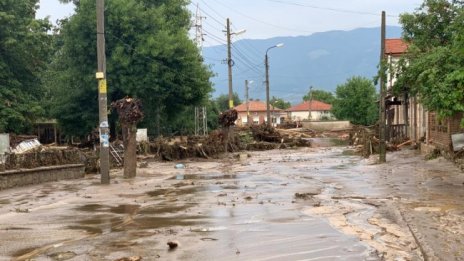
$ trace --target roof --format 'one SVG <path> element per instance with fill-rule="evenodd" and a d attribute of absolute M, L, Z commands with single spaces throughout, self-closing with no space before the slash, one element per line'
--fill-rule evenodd
<path fill-rule="evenodd" d="M 313 99 L 310 103 L 307 101 L 304 102 L 300 104 L 294 106 L 286 110 L 291 112 L 304 111 L 309 111 L 310 108 L 313 111 L 330 111 L 332 107 L 332 105 L 320 101 L 314 100 Z"/>
<path fill-rule="evenodd" d="M 252 112 L 258 112 L 267 111 L 266 103 L 261 101 L 249 101 L 249 111 Z M 239 112 L 246 112 L 247 110 L 246 102 L 241 104 L 235 107 L 235 111 L 236 110 Z M 270 106 L 270 110 L 277 111 L 282 111 L 282 110 L 276 107 L 273 107 L 271 104 Z"/>
<path fill-rule="evenodd" d="M 396 55 L 398 56 L 407 52 L 408 47 L 407 43 L 402 40 L 402 39 L 397 38 L 395 39 L 386 39 L 385 42 L 385 54 L 389 54 L 394 56 Z"/>

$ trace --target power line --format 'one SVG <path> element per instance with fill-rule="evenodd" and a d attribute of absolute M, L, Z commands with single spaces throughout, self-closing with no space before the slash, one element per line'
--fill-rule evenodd
<path fill-rule="evenodd" d="M 321 10 L 336 12 L 353 14 L 362 15 L 366 15 L 381 16 L 379 15 L 381 14 L 362 11 L 351 10 L 335 8 L 324 7 L 307 4 L 304 4 L 296 2 L 291 2 L 280 0 L 266 0 L 264 1 L 268 1 L 286 5 L 291 5 L 295 6 L 304 7 Z M 398 15 L 389 15 L 387 16 L 397 18 L 400 16 Z"/>
<path fill-rule="evenodd" d="M 235 9 L 231 7 L 226 5 L 223 3 L 219 1 L 215 1 L 219 4 L 242 16 L 251 20 L 267 25 L 273 27 L 297 32 L 301 32 L 314 33 L 313 31 L 304 30 L 285 27 L 260 20 L 246 14 Z"/>

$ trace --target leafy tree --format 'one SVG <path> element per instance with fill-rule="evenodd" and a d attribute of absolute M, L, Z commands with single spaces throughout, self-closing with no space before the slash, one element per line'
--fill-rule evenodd
<path fill-rule="evenodd" d="M 270 104 L 271 104 L 275 107 L 276 107 L 280 109 L 287 109 L 291 107 L 291 103 L 286 101 L 281 98 L 277 98 L 273 96 L 270 100 Z"/>
<path fill-rule="evenodd" d="M 335 98 L 332 92 L 321 90 L 312 90 L 312 99 L 327 103 L 328 104 L 333 104 L 335 99 Z M 304 101 L 308 101 L 310 98 L 310 93 L 308 92 L 303 98 Z"/>
<path fill-rule="evenodd" d="M 207 103 L 208 95 L 212 89 L 209 79 L 211 75 L 210 70 L 202 63 L 202 59 L 196 46 L 189 38 L 190 15 L 186 0 L 107 0 L 105 2 L 107 71 L 109 100 L 116 100 L 127 95 L 141 99 L 146 113 L 144 120 L 141 125 L 158 134 L 165 130 L 170 130 L 175 118 L 183 113 L 187 106 L 195 106 Z M 97 125 L 98 119 L 97 93 L 95 76 L 96 66 L 96 16 L 94 0 L 80 0 L 75 8 L 75 14 L 62 22 L 58 42 L 62 44 L 57 50 L 50 74 L 55 75 L 49 82 L 50 89 L 56 94 L 54 98 L 54 115 L 58 118 L 65 134 L 84 135 Z"/>
<path fill-rule="evenodd" d="M 215 99 L 215 102 L 218 110 L 221 112 L 225 111 L 229 109 L 229 98 L 228 94 L 224 94 L 219 96 Z M 242 103 L 237 93 L 235 92 L 234 91 L 233 96 L 234 106 L 236 106 Z"/>
<path fill-rule="evenodd" d="M 39 76 L 46 64 L 48 55 L 50 38 L 47 33 L 51 26 L 47 20 L 41 20 L 35 19 L 35 14 L 39 0 L 23 0 L 11 1 L 0 1 L 0 120 L 0 132 L 24 132 L 31 128 L 35 120 L 42 115 L 43 111 L 42 107 L 39 101 L 42 96 L 42 91 Z"/>
<path fill-rule="evenodd" d="M 376 89 L 372 81 L 363 77 L 352 77 L 344 84 L 337 86 L 336 93 L 336 98 L 333 104 L 332 111 L 335 117 L 342 120 L 350 120 L 353 124 L 364 125 L 371 125 L 375 123 L 378 118 L 378 110 Z"/>
<path fill-rule="evenodd" d="M 437 112 L 443 117 L 453 115 L 464 110 L 464 20 L 464 5 L 462 1 L 431 0 L 425 0 L 421 7 L 415 12 L 401 15 L 400 21 L 404 29 L 403 38 L 409 45 L 407 53 L 400 63 L 396 73 L 399 77 L 395 87 L 395 92 L 408 91 L 419 96 L 422 103 L 429 109 Z"/>

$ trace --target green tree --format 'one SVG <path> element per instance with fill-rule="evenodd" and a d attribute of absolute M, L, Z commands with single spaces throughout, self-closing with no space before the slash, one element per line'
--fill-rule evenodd
<path fill-rule="evenodd" d="M 377 121 L 379 112 L 378 109 L 376 89 L 372 81 L 363 77 L 352 77 L 344 84 L 337 86 L 336 93 L 336 98 L 333 104 L 332 111 L 336 118 L 342 120 L 350 120 L 353 124 L 364 125 L 372 125 Z"/>
<path fill-rule="evenodd" d="M 197 47 L 189 38 L 188 31 L 190 27 L 190 14 L 187 8 L 188 1 L 184 0 L 106 0 L 105 0 L 107 73 L 109 91 L 108 96 L 109 101 L 116 100 L 127 95 L 141 99 L 146 113 L 144 120 L 140 125 L 149 128 L 150 132 L 158 134 L 171 129 L 177 117 L 186 111 L 186 107 L 206 104 L 212 88 L 210 81 L 211 71 L 203 63 Z M 57 40 L 61 45 L 57 52 L 50 74 L 56 77 L 50 77 L 49 85 L 55 95 L 54 114 L 58 119 L 66 134 L 84 135 L 97 125 L 98 111 L 96 82 L 95 78 L 96 64 L 96 16 L 94 0 L 80 0 L 76 6 L 74 15 L 63 21 Z"/>
<path fill-rule="evenodd" d="M 395 92 L 408 91 L 419 96 L 422 103 L 430 110 L 438 112 L 442 117 L 451 116 L 464 110 L 464 10 L 462 1 L 432 0 L 426 0 L 416 12 L 401 15 L 400 20 L 404 28 L 403 38 L 409 45 L 408 52 L 399 64 L 396 73 L 399 77 L 395 87 Z"/>
<path fill-rule="evenodd" d="M 319 90 L 315 89 L 317 90 L 312 90 L 312 98 L 313 100 L 317 100 L 328 104 L 333 104 L 335 99 L 335 98 L 332 92 L 321 90 Z M 303 98 L 304 101 L 308 101 L 310 98 L 310 93 L 308 92 Z"/>
<path fill-rule="evenodd" d="M 281 98 L 278 98 L 273 96 L 270 100 L 270 104 L 271 104 L 275 107 L 276 107 L 280 109 L 287 109 L 291 107 L 291 103 L 286 101 Z"/>
<path fill-rule="evenodd" d="M 224 94 L 219 96 L 215 99 L 215 102 L 218 110 L 221 112 L 225 111 L 229 109 L 229 98 L 228 94 Z M 242 103 L 242 102 L 239 97 L 239 96 L 235 91 L 233 94 L 233 98 L 234 106 L 236 106 Z"/>
<path fill-rule="evenodd" d="M 0 132 L 25 132 L 30 129 L 35 120 L 43 114 L 43 109 L 40 103 L 40 99 L 43 93 L 39 77 L 47 62 L 50 38 L 47 33 L 51 26 L 47 19 L 41 20 L 35 19 L 35 14 L 39 0 L 22 0 L 10 1 L 0 1 Z"/>

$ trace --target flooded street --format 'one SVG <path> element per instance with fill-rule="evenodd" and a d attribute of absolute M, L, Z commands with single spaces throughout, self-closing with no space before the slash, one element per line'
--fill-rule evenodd
<path fill-rule="evenodd" d="M 83 180 L 63 181 L 0 191 L 0 260 L 115 260 L 125 257 L 139 256 L 146 260 L 392 260 L 464 260 L 464 174 L 445 159 L 425 161 L 416 151 L 408 150 L 388 154 L 387 165 L 375 165 L 373 159 L 364 159 L 354 155 L 350 147 L 325 147 L 327 142 L 321 142 L 321 147 L 292 150 L 277 150 L 236 155 L 220 160 L 182 162 L 186 168 L 175 169 L 176 163 L 149 162 L 148 168 L 139 169 L 137 179 L 124 181 L 120 170 L 112 172 L 111 186 L 99 186 L 100 176 L 89 175 Z M 171 251 L 167 245 L 168 241 L 177 241 L 179 246 Z"/>

